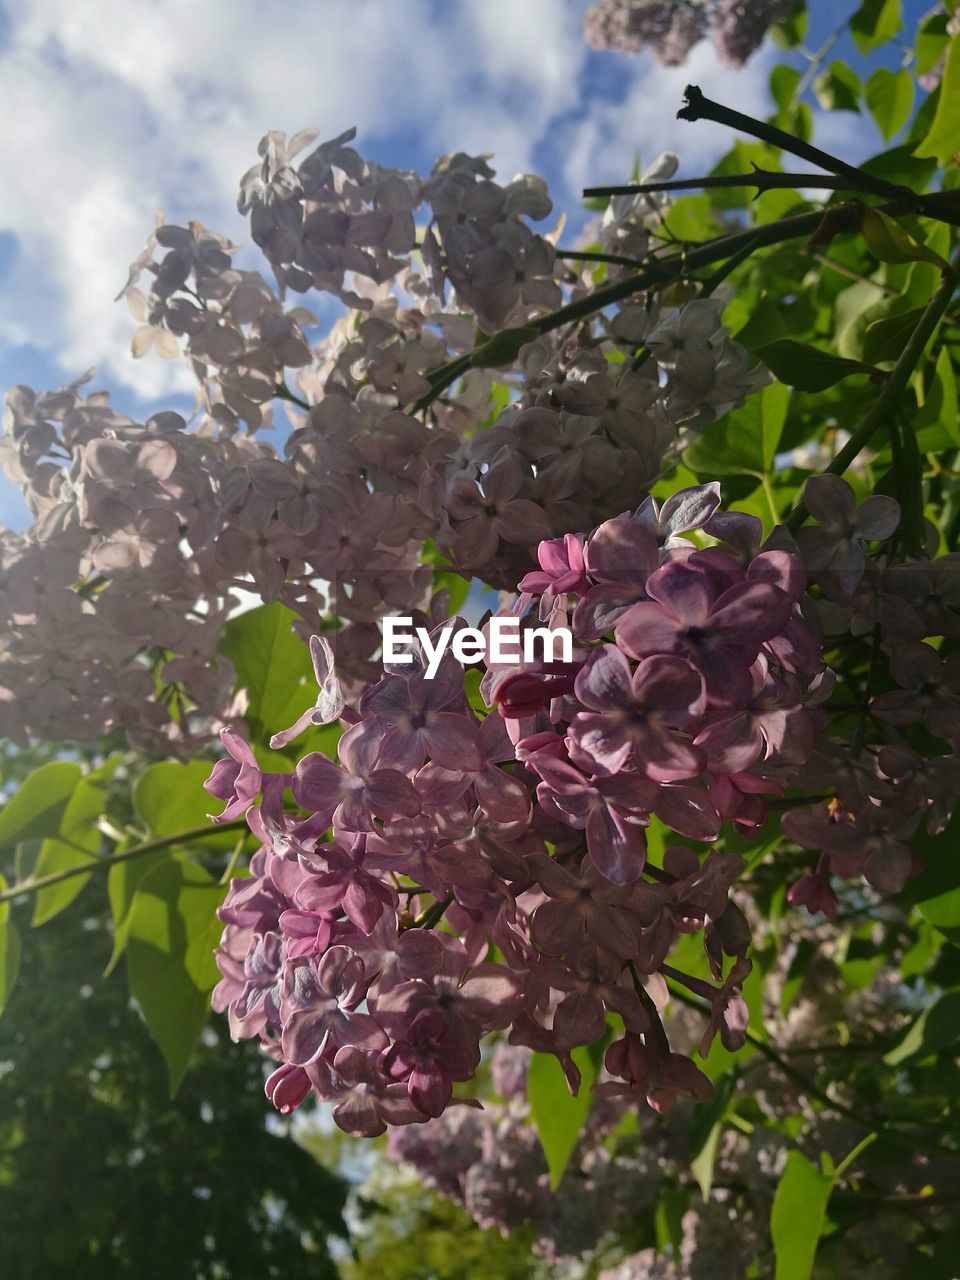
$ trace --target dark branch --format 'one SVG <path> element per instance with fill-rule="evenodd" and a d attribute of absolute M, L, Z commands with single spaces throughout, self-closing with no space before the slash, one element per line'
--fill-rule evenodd
<path fill-rule="evenodd" d="M 849 191 L 863 191 L 862 185 L 832 174 L 800 173 L 782 173 L 769 171 L 756 166 L 751 173 L 728 175 L 715 175 L 698 178 L 667 180 L 649 183 L 629 184 L 584 188 L 583 197 L 614 195 L 645 194 L 683 190 L 702 190 L 720 188 L 756 187 L 760 191 L 785 188 L 789 189 L 801 187 Z"/>
<path fill-rule="evenodd" d="M 695 85 L 688 85 L 685 91 L 685 105 L 677 114 L 679 119 L 690 121 L 708 120 L 742 132 L 807 161 L 844 179 L 852 190 L 870 193 L 886 199 L 900 199 L 913 194 L 904 188 L 876 177 L 829 154 L 774 126 L 710 100 Z"/>

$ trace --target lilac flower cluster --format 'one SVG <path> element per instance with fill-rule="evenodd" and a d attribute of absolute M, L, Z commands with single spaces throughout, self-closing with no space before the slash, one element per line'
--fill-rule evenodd
<path fill-rule="evenodd" d="M 741 67 L 759 47 L 771 24 L 787 20 L 798 6 L 797 0 L 598 0 L 587 11 L 584 21 L 584 39 L 595 48 L 634 53 L 649 47 L 659 61 L 667 65 L 678 65 L 686 60 L 694 46 L 709 35 L 721 60 L 730 67 Z"/>
<path fill-rule="evenodd" d="M 806 481 L 804 503 L 817 522 L 800 530 L 797 543 L 817 590 L 816 610 L 826 649 L 836 651 L 836 666 L 863 673 L 847 677 L 847 691 L 860 690 L 859 700 L 831 708 L 829 732 L 821 735 L 797 778 L 800 786 L 826 797 L 811 808 L 797 808 L 783 815 L 782 828 L 794 842 L 819 854 L 815 870 L 798 881 L 789 892 L 790 903 L 834 915 L 839 907 L 828 876 L 862 876 L 881 894 L 896 894 L 922 866 L 910 843 L 924 828 L 933 835 L 944 830 L 960 793 L 960 658 L 952 646 L 960 637 L 960 557 L 950 554 L 935 558 L 939 535 L 929 525 L 926 554 L 899 558 L 894 551 L 900 508 L 891 498 L 874 494 L 858 505 L 849 484 L 837 477 L 823 474 Z M 883 555 L 867 555 L 865 543 L 887 543 Z"/>
<path fill-rule="evenodd" d="M 683 434 L 737 405 L 768 377 L 721 326 L 722 301 L 714 296 L 671 309 L 640 299 L 527 343 L 502 371 L 511 403 L 495 399 L 490 371 L 466 365 L 445 393 L 417 412 L 436 368 L 471 351 L 477 327 L 521 326 L 568 299 L 587 296 L 593 281 L 556 260 L 552 239 L 530 228 L 552 208 L 543 181 L 530 175 L 499 185 L 485 159 L 446 156 L 426 179 L 363 161 L 344 135 L 294 159 L 315 137 L 311 130 L 289 139 L 272 132 L 260 143 L 261 160 L 242 181 L 240 204 L 277 281 L 235 265 L 237 246 L 200 226 L 157 225 L 122 290 L 138 322 L 133 353 L 183 354 L 199 386 L 197 422 L 164 412 L 141 424 L 112 409 L 102 393 L 83 398 L 80 381 L 50 394 L 15 387 L 7 399 L 0 463 L 22 489 L 36 521 L 23 535 L 0 535 L 0 595 L 9 624 L 0 645 L 0 734 L 59 738 L 67 715 L 72 736 L 86 740 L 119 727 L 139 750 L 187 750 L 235 717 L 233 668 L 216 652 L 223 624 L 242 589 L 297 613 L 305 639 L 335 614 L 340 672 L 371 677 L 380 615 L 427 606 L 433 575 L 420 556 L 425 539 L 433 539 L 463 574 L 512 589 L 539 540 L 589 527 L 633 504 Z M 653 254 L 662 201 L 614 200 L 595 233 L 619 254 Z M 319 342 L 307 338 L 317 321 L 309 309 L 284 300 L 305 290 L 331 293 L 350 309 Z M 282 398 L 296 427 L 280 453 L 264 436 L 276 397 Z M 651 354 L 640 369 L 630 365 L 641 343 Z M 673 171 L 676 157 L 665 157 L 652 175 Z"/>
<path fill-rule="evenodd" d="M 527 1090 L 530 1050 L 499 1041 L 489 1058 L 489 1093 L 482 1111 L 457 1106 L 421 1126 L 395 1128 L 389 1133 L 388 1153 L 430 1188 L 461 1205 L 480 1226 L 507 1234 L 520 1228 L 534 1231 L 534 1252 L 554 1264 L 572 1265 L 610 1280 L 676 1280 L 677 1274 L 697 1280 L 740 1280 L 757 1259 L 774 1267 L 769 1232 L 770 1207 L 790 1149 L 797 1142 L 811 1161 L 823 1150 L 851 1150 L 863 1135 L 856 1125 L 820 1106 L 799 1081 L 760 1053 L 739 1061 L 740 1091 L 769 1123 L 744 1130 L 727 1125 L 715 1151 L 712 1187 L 705 1198 L 690 1167 L 690 1145 L 702 1139 L 703 1115 L 694 1107 L 678 1107 L 667 1116 L 631 1107 L 628 1097 L 595 1097 L 560 1185 L 551 1191 L 546 1161 L 532 1120 Z M 754 1015 L 776 1034 L 776 1046 L 786 1058 L 796 1052 L 804 1073 L 829 1072 L 838 1011 L 854 1042 L 873 1044 L 897 1032 L 909 1015 L 910 991 L 898 972 L 895 954 L 869 985 L 853 993 L 839 979 L 843 955 L 835 929 L 822 917 L 791 937 L 773 931 L 761 912 L 751 911 L 755 944 L 772 959 L 765 976 L 763 1006 Z M 922 1238 L 929 1222 L 912 1220 L 908 1231 L 898 1222 L 888 1233 L 875 1218 L 841 1234 L 838 1247 L 849 1270 L 871 1258 L 872 1274 L 891 1280 L 910 1272 L 908 1240 Z M 894 1160 L 868 1158 L 863 1181 L 890 1194 L 914 1195 L 937 1178 L 952 1177 L 950 1158 L 918 1153 Z M 637 1221 L 651 1220 L 667 1186 L 677 1194 L 682 1217 L 672 1255 L 649 1246 L 634 1254 Z M 670 1032 L 680 1043 L 697 1041 L 699 1015 L 687 1006 L 670 1006 Z M 796 990 L 797 950 L 814 945 L 817 959 Z M 836 1099 L 857 1105 L 848 1083 L 837 1079 L 830 1090 Z M 787 1117 L 803 1117 L 799 1139 L 790 1139 L 780 1126 Z M 936 1210 L 948 1224 L 950 1204 Z"/>
<path fill-rule="evenodd" d="M 464 669 L 448 652 L 430 681 L 419 648 L 348 706 L 336 695 L 328 645 L 317 639 L 312 647 L 326 710 L 346 726 L 335 761 L 310 752 L 289 775 L 261 775 L 249 746 L 225 734 L 231 761 L 218 766 L 207 785 L 233 817 L 250 805 L 249 825 L 261 842 L 248 878 L 234 880 L 225 903 L 215 1008 L 228 1011 L 234 1036 L 257 1036 L 278 1065 L 266 1089 L 281 1110 L 295 1106 L 312 1092 L 333 1104 L 335 1121 L 348 1132 L 367 1135 L 442 1114 L 476 1070 L 485 1033 L 508 1030 L 509 1043 L 557 1055 L 572 1091 L 581 1079 L 571 1051 L 602 1040 L 609 1017 L 621 1028 L 606 1050 L 601 1096 L 644 1099 L 657 1110 L 668 1111 L 680 1097 L 708 1098 L 711 1084 L 690 1058 L 672 1049 L 661 1016 L 672 980 L 705 1000 L 709 1016 L 698 1047 L 704 1056 L 717 1033 L 731 1050 L 743 1044 L 748 1018 L 740 987 L 751 969 L 747 921 L 728 893 L 744 863 L 736 854 L 697 848 L 716 839 L 725 821 L 752 833 L 810 757 L 829 681 L 802 603 L 807 574 L 798 555 L 774 548 L 742 552 L 750 519 L 719 511 L 719 486 L 707 484 L 605 521 L 586 539 L 572 535 L 540 545 L 540 569 L 524 577 L 514 609 L 526 624 L 571 625 L 578 647 L 571 662 L 488 668 L 480 684 L 486 715 L 466 697 Z M 667 963 L 680 937 L 702 929 L 707 979 Z M 668 844 L 659 862 L 647 853 L 646 831 L 653 819 L 685 842 Z M 685 533 L 709 533 L 725 543 L 701 549 Z M 283 808 L 288 786 L 298 809 Z"/>
<path fill-rule="evenodd" d="M 531 1050 L 499 1041 L 490 1058 L 490 1081 L 495 1100 L 485 1103 L 484 1110 L 456 1107 L 418 1127 L 397 1127 L 389 1133 L 388 1152 L 391 1158 L 414 1168 L 419 1179 L 464 1207 L 482 1228 L 497 1228 L 505 1235 L 518 1228 L 533 1226 L 537 1232 L 535 1251 L 553 1261 L 581 1254 L 597 1245 L 607 1233 L 626 1226 L 645 1210 L 653 1210 L 662 1182 L 664 1126 L 659 1124 L 661 1142 L 651 1130 L 640 1149 L 614 1151 L 606 1140 L 630 1108 L 629 1098 L 595 1099 L 570 1162 L 578 1176 L 564 1178 L 552 1192 L 543 1150 L 532 1122 L 526 1088 Z M 650 1112 L 649 1129 L 661 1118 Z"/>

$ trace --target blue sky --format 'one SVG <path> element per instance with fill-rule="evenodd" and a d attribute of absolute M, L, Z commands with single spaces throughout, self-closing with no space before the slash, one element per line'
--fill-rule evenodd
<path fill-rule="evenodd" d="M 438 155 L 451 150 L 490 151 L 502 179 L 530 169 L 546 175 L 557 207 L 574 211 L 581 185 L 627 178 L 637 152 L 646 164 L 665 148 L 679 151 L 684 176 L 702 173 L 730 144 L 730 134 L 716 127 L 675 121 L 684 85 L 692 80 L 708 94 L 759 116 L 768 112 L 767 77 L 779 59 L 805 65 L 802 57 L 765 46 L 742 72 L 720 67 L 709 42 L 698 47 L 684 68 L 664 69 L 648 54 L 632 57 L 588 50 L 579 35 L 585 0 L 186 0 L 0 0 L 0 160 L 0 388 L 23 381 L 38 388 L 57 386 L 92 366 L 121 409 L 141 417 L 163 406 L 189 409 L 192 401 L 184 368 L 151 356 L 135 363 L 128 351 L 133 324 L 124 304 L 112 302 L 161 207 L 170 223 L 194 218 L 241 241 L 246 229 L 234 206 L 238 179 L 254 160 L 257 141 L 267 129 L 315 126 L 328 138 L 355 124 L 361 154 L 381 163 L 427 171 Z M 856 157 L 879 146 L 877 135 L 853 115 L 817 113 L 820 144 Z M 813 0 L 808 44 L 815 48 L 854 5 Z M 25 516 L 17 491 L 0 476 L 0 521 L 19 528 Z M 909 40 L 927 4 L 906 0 L 905 35 Z M 866 66 L 846 37 L 834 50 L 862 73 Z"/>

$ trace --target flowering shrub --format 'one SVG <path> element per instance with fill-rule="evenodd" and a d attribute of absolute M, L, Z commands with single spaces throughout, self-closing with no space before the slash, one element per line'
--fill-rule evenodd
<path fill-rule="evenodd" d="M 335 640 L 343 673 L 370 676 L 381 614 L 427 603 L 433 575 L 420 556 L 424 539 L 433 538 L 454 568 L 498 586 L 513 586 L 538 540 L 615 515 L 658 471 L 679 438 L 737 405 L 767 377 L 721 325 L 722 295 L 667 308 L 632 296 L 608 314 L 603 289 L 590 298 L 588 278 L 556 256 L 553 241 L 530 228 L 552 208 L 543 180 L 529 176 L 500 187 L 486 161 L 459 155 L 442 159 L 428 179 L 364 162 L 346 143 L 353 133 L 314 148 L 296 168 L 293 160 L 316 136 L 309 130 L 290 140 L 273 133 L 261 142 L 262 161 L 243 178 L 240 203 L 278 284 L 231 265 L 236 246 L 200 227 L 157 226 L 123 291 L 139 321 L 133 353 L 183 354 L 198 381 L 201 421 L 193 431 L 179 414 L 161 412 L 142 425 L 110 409 L 101 393 L 84 399 L 78 384 L 40 395 L 20 386 L 7 397 L 4 464 L 38 519 L 23 537 L 4 533 L 3 562 L 10 626 L 0 658 L 0 727 L 8 737 L 56 736 L 68 708 L 72 736 L 83 741 L 118 727 L 142 750 L 189 752 L 237 715 L 234 666 L 218 650 L 223 625 L 241 588 L 295 610 L 307 638 L 330 609 L 346 623 Z M 662 200 L 614 200 L 597 231 L 601 245 L 630 256 L 607 273 L 614 288 L 649 251 Z M 330 333 L 312 346 L 305 335 L 317 322 L 306 307 L 284 305 L 290 292 L 331 292 L 349 308 Z M 295 428 L 281 454 L 261 435 L 277 398 L 294 407 Z M 475 325 L 516 335 L 482 360 L 470 354 Z M 500 410 L 487 365 L 512 368 L 510 403 Z M 650 356 L 641 366 L 610 360 L 645 343 Z M 585 314 L 581 323 L 562 328 L 564 295 Z M 432 373 L 445 364 L 461 378 L 449 391 Z M 678 161 L 665 155 L 648 176 L 670 176 Z M 300 397 L 285 386 L 293 370 Z"/>
<path fill-rule="evenodd" d="M 510 1043 L 557 1055 L 573 1092 L 581 1082 L 572 1050 L 604 1042 L 608 1017 L 619 1032 L 606 1048 L 600 1094 L 642 1097 L 657 1110 L 671 1110 L 679 1097 L 709 1098 L 712 1085 L 689 1056 L 672 1049 L 661 1017 L 671 980 L 707 1003 L 701 1058 L 718 1033 L 727 1050 L 742 1047 L 749 1017 L 740 990 L 751 969 L 748 920 L 728 894 L 745 861 L 732 851 L 697 852 L 727 824 L 753 834 L 790 789 L 828 786 L 830 797 L 807 810 L 802 795 L 785 801 L 784 831 L 820 858 L 790 889 L 790 901 L 833 916 L 838 908 L 828 876 L 861 874 L 882 892 L 899 892 L 913 868 L 907 840 L 923 816 L 941 831 L 957 791 L 957 762 L 942 756 L 921 773 L 907 741 L 877 745 L 861 760 L 863 740 L 824 739 L 835 675 L 824 665 L 815 603 L 806 591 L 809 567 L 828 607 L 853 596 L 867 568 L 863 542 L 889 538 L 900 520 L 896 502 L 878 495 L 857 507 L 845 482 L 827 475 L 807 483 L 806 508 L 824 522 L 803 530 L 796 545 L 782 527 L 761 547 L 759 521 L 719 510 L 719 485 L 679 490 L 660 508 L 652 498 L 581 537 L 545 542 L 512 610 L 572 630 L 579 647 L 573 661 L 489 666 L 478 688 L 489 712 L 471 706 L 462 665 L 448 652 L 431 680 L 421 653 L 367 688 L 350 708 L 337 693 L 329 644 L 317 637 L 312 644 L 325 709 L 312 717 L 341 716 L 338 763 L 312 751 L 288 775 L 261 774 L 247 745 L 224 733 L 234 765 L 217 765 L 207 785 L 231 820 L 264 791 L 248 820 L 262 846 L 225 898 L 215 1007 L 228 1010 L 234 1036 L 256 1036 L 279 1064 L 266 1090 L 284 1112 L 313 1092 L 334 1105 L 334 1118 L 347 1132 L 368 1136 L 441 1114 L 479 1065 L 483 1035 L 506 1029 Z M 906 602 L 876 622 L 877 644 L 915 638 L 891 659 L 893 677 L 906 689 L 878 695 L 872 712 L 882 724 L 919 721 L 956 744 L 950 662 L 920 641 L 938 622 Z M 700 929 L 711 982 L 670 964 L 677 940 Z M 652 821 L 685 840 L 649 858 L 646 833 Z M 683 534 L 699 531 L 717 540 L 701 550 Z M 900 576 L 901 589 L 916 590 L 913 572 Z M 282 807 L 288 786 L 298 809 Z"/>
<path fill-rule="evenodd" d="M 878 66 L 864 85 L 844 64 L 776 68 L 773 120 L 756 120 L 688 88 L 682 119 L 711 121 L 746 135 L 709 177 L 680 179 L 668 153 L 632 183 L 597 190 L 568 248 L 540 178 L 498 182 L 486 158 L 453 153 L 422 176 L 361 159 L 351 137 L 268 134 L 239 194 L 264 271 L 212 230 L 158 224 L 122 291 L 138 322 L 133 352 L 185 358 L 197 385 L 197 413 L 132 421 L 80 387 L 9 395 L 1 457 L 36 517 L 24 534 L 0 533 L 0 731 L 42 760 L 0 812 L 0 1006 L 11 992 L 21 952 L 10 903 L 33 895 L 37 924 L 61 913 L 90 880 L 106 880 L 114 951 L 177 1088 L 212 1002 L 236 1039 L 258 1040 L 270 1064 L 266 1093 L 283 1116 L 315 1096 L 347 1134 L 378 1138 L 486 1225 L 534 1227 L 542 1254 L 563 1259 L 620 1234 L 622 1274 L 812 1274 L 820 1235 L 826 1275 L 889 1257 L 949 1277 L 956 1159 L 958 728 L 960 614 L 956 325 L 960 52 L 945 10 L 924 18 L 915 71 L 942 81 L 913 118 L 914 72 Z M 776 6 L 659 5 L 657 41 L 669 57 L 706 31 L 737 62 L 775 17 L 781 41 L 799 42 L 802 22 Z M 806 83 L 838 110 L 863 100 L 892 148 L 858 168 L 811 145 Z M 486 634 L 511 619 L 527 637 L 570 631 L 563 658 L 481 659 L 436 642 L 445 628 L 471 634 L 484 597 Z M 866 3 L 850 23 L 858 48 L 887 39 L 895 6 Z M 887 1202 L 920 1218 L 893 1251 L 870 1226 Z M 420 637 L 398 661 L 379 624 L 398 614 Z M 317 298 L 344 310 L 319 336 Z M 629 1240 L 624 1188 L 644 1225 Z M 274 417 L 290 436 L 269 444 Z"/>

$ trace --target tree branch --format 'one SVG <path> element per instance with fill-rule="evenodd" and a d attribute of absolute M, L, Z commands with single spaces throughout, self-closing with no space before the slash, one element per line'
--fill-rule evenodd
<path fill-rule="evenodd" d="M 747 1041 L 812 1098 L 816 1099 L 824 1108 L 844 1117 L 861 1128 L 876 1132 L 878 1137 L 909 1151 L 923 1150 L 960 1159 L 960 1151 L 944 1146 L 937 1142 L 915 1137 L 909 1137 L 887 1126 L 879 1119 L 862 1114 L 853 1108 L 834 1099 L 813 1080 L 795 1067 L 768 1042 L 748 1029 L 746 1033 Z M 704 1014 L 709 1014 L 709 1007 L 701 1000 L 670 982 L 670 994 L 681 1003 Z M 910 1120 L 902 1123 L 915 1123 Z"/>
<path fill-rule="evenodd" d="M 803 187 L 847 191 L 864 191 L 862 185 L 837 176 L 812 173 L 777 173 L 755 166 L 751 173 L 728 175 L 713 175 L 700 178 L 666 180 L 654 182 L 583 188 L 583 197 L 612 196 L 690 190 L 701 190 L 725 188 L 738 188 L 755 186 L 759 192 L 775 189 Z"/>
<path fill-rule="evenodd" d="M 868 192 L 887 199 L 901 199 L 905 196 L 912 198 L 915 194 L 900 186 L 874 176 L 772 125 L 708 99 L 696 85 L 687 85 L 684 95 L 685 104 L 677 114 L 677 118 L 692 122 L 708 120 L 742 132 L 814 164 L 830 173 L 842 178 L 849 184 L 851 190 Z"/>
<path fill-rule="evenodd" d="M 216 834 L 247 828 L 246 819 L 237 819 L 218 825 L 212 824 L 184 831 L 102 857 L 91 856 L 91 862 L 59 870 L 42 877 L 32 878 L 11 886 L 0 892 L 0 903 L 12 900 L 21 895 L 36 892 L 74 877 L 108 869 L 114 866 L 178 844 L 192 843 Z"/>
<path fill-rule="evenodd" d="M 529 322 L 539 335 L 595 314 L 608 306 L 655 286 L 665 285 L 698 269 L 729 258 L 741 252 L 747 244 L 760 248 L 812 235 L 828 216 L 833 234 L 859 229 L 863 206 L 858 200 L 832 206 L 829 210 L 815 209 L 692 245 L 655 260 L 636 273 L 598 288 L 582 298 Z M 471 368 L 472 353 L 465 353 L 426 374 L 432 385 L 431 390 L 412 405 L 407 412 L 419 413 L 430 405 L 459 377 Z M 916 196 L 906 191 L 905 196 L 876 207 L 893 218 L 911 212 Z M 938 192 L 928 198 L 930 205 L 947 209 L 958 202 L 958 192 Z"/>

